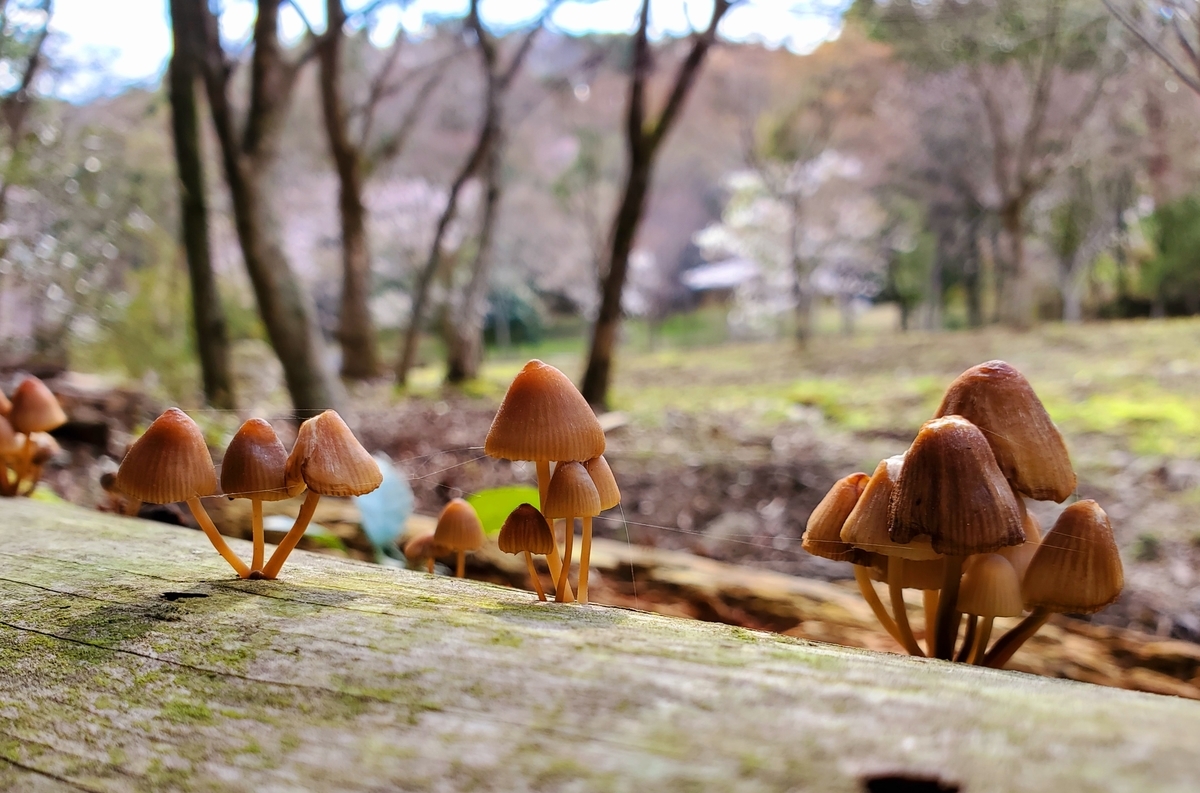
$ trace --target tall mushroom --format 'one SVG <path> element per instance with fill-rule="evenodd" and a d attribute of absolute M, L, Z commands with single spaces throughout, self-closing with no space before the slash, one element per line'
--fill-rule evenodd
<path fill-rule="evenodd" d="M 939 602 L 935 631 L 935 656 L 949 660 L 953 655 L 961 616 L 957 604 L 963 562 L 968 555 L 993 552 L 1025 541 L 1021 517 L 1013 492 L 1000 470 L 986 438 L 978 428 L 960 416 L 949 416 L 925 422 L 906 455 L 890 504 L 890 537 L 894 543 L 904 544 L 926 534 L 934 551 L 945 556 L 945 577 Z"/>
<path fill-rule="evenodd" d="M 226 450 L 221 469 L 220 481 L 223 493 L 231 498 L 242 498 L 251 500 L 253 552 L 251 571 L 261 573 L 264 561 L 263 501 L 282 501 L 303 491 L 304 485 L 302 481 L 289 488 L 285 475 L 288 454 L 271 425 L 263 419 L 253 418 L 244 423 L 234 436 Z"/>
<path fill-rule="evenodd" d="M 1017 491 L 1037 500 L 1065 501 L 1075 489 L 1076 481 L 1064 440 L 1026 378 L 1016 369 L 1004 361 L 994 360 L 967 369 L 948 387 L 936 416 L 959 415 L 980 428 L 991 447 L 1000 470 Z"/>
<path fill-rule="evenodd" d="M 23 452 L 18 461 L 18 480 L 23 480 L 30 472 L 31 459 L 36 448 L 32 433 L 52 431 L 67 422 L 67 418 L 57 399 L 49 389 L 39 378 L 29 377 L 20 383 L 13 394 L 8 419 L 15 432 L 24 434 L 25 440 Z"/>
<path fill-rule="evenodd" d="M 456 577 L 463 578 L 465 573 L 465 553 L 477 550 L 482 547 L 485 539 L 481 521 L 475 509 L 464 499 L 454 498 L 444 507 L 439 516 L 432 542 L 438 547 L 456 555 Z"/>
<path fill-rule="evenodd" d="M 504 522 L 497 539 L 499 548 L 502 552 L 511 554 L 524 553 L 530 579 L 541 601 L 546 601 L 546 596 L 532 559 L 533 554 L 547 555 L 554 551 L 555 539 L 546 519 L 539 510 L 527 503 L 523 503 L 511 512 Z M 585 602 L 585 586 L 581 579 L 580 590 L 580 602 Z"/>
<path fill-rule="evenodd" d="M 215 494 L 218 488 L 215 469 L 201 430 L 191 418 L 177 408 L 169 408 L 152 423 L 143 435 L 130 446 L 117 472 L 115 487 L 131 498 L 155 504 L 166 504 L 184 501 L 216 550 L 234 569 L 242 579 L 248 577 L 251 571 L 223 540 L 199 498 Z"/>
<path fill-rule="evenodd" d="M 511 383 L 493 421 L 485 441 L 485 453 L 492 457 L 517 461 L 533 461 L 536 466 L 541 505 L 544 514 L 550 478 L 550 462 L 583 462 L 602 455 L 605 449 L 604 433 L 590 407 L 570 380 L 559 370 L 536 359 L 528 362 Z M 557 550 L 546 557 L 555 580 L 562 578 Z M 565 597 L 572 599 L 569 586 Z"/>
<path fill-rule="evenodd" d="M 585 467 L 597 489 L 600 499 L 600 512 L 616 507 L 620 503 L 621 497 L 615 478 L 606 459 L 602 455 L 586 461 Z M 588 604 L 588 582 L 590 566 L 590 556 L 592 537 L 592 517 L 584 516 L 582 523 L 582 536 L 580 569 L 578 583 L 578 598 L 580 603 Z"/>
<path fill-rule="evenodd" d="M 434 573 L 435 558 L 445 552 L 435 543 L 434 532 L 427 532 L 411 539 L 406 542 L 403 551 L 407 561 L 412 565 L 425 566 L 430 575 Z"/>
<path fill-rule="evenodd" d="M 1067 507 L 1039 545 L 1022 581 L 1023 604 L 1032 611 L 1024 620 L 997 641 L 984 660 L 984 665 L 999 668 L 1046 622 L 1051 613 L 1092 614 L 1108 606 L 1118 598 L 1124 586 L 1123 569 L 1108 515 L 1091 499 L 1077 502 Z"/>
<path fill-rule="evenodd" d="M 556 585 L 556 602 L 567 602 L 567 593 L 569 589 L 568 575 L 572 560 L 572 546 L 574 534 L 574 518 L 581 517 L 589 530 L 591 518 L 599 514 L 601 501 L 598 489 L 582 463 L 570 461 L 557 463 L 550 482 L 542 512 L 549 519 L 565 518 L 566 528 L 563 562 Z"/>
<path fill-rule="evenodd" d="M 321 495 L 345 497 L 365 494 L 376 489 L 382 481 L 382 474 L 377 463 L 358 441 L 340 416 L 333 410 L 326 411 L 302 423 L 294 446 L 287 460 L 285 480 L 289 488 L 307 487 L 308 492 L 293 526 L 281 541 L 263 569 L 263 578 L 274 579 L 289 555 L 298 543 L 310 523 Z"/>

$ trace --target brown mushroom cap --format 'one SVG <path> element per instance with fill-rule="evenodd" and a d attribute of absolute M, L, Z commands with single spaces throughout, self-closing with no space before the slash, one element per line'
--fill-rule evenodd
<path fill-rule="evenodd" d="M 527 551 L 533 554 L 550 554 L 555 548 L 555 541 L 547 520 L 538 509 L 527 503 L 523 503 L 511 512 L 504 522 L 497 539 L 499 548 L 502 552 L 513 554 Z"/>
<path fill-rule="evenodd" d="M 889 512 L 891 496 L 903 465 L 904 455 L 897 455 L 881 461 L 872 475 L 857 503 L 845 521 L 840 532 L 841 541 L 866 551 L 918 561 L 940 559 L 939 555 L 933 550 L 928 536 L 915 537 L 909 544 L 900 544 L 892 541 L 889 534 Z"/>
<path fill-rule="evenodd" d="M 545 517 L 550 519 L 580 517 L 593 517 L 601 513 L 601 502 L 598 489 L 582 463 L 573 461 L 557 463 L 547 490 L 547 497 L 542 511 Z"/>
<path fill-rule="evenodd" d="M 14 456 L 20 453 L 24 447 L 25 439 L 25 435 L 15 432 L 7 418 L 0 416 L 0 459 Z"/>
<path fill-rule="evenodd" d="M 433 538 L 434 544 L 450 552 L 473 551 L 482 547 L 485 539 L 482 524 L 476 511 L 468 502 L 460 498 L 455 498 L 445 506 L 439 516 Z"/>
<path fill-rule="evenodd" d="M 942 556 L 933 559 L 921 560 L 905 559 L 900 576 L 900 585 L 902 589 L 939 590 L 945 585 L 945 561 Z M 872 580 L 889 583 L 889 556 L 876 554 L 869 573 Z"/>
<path fill-rule="evenodd" d="M 621 497 L 615 478 L 609 465 L 603 455 L 587 460 L 585 467 L 597 489 L 600 499 L 601 511 L 612 509 L 620 503 Z"/>
<path fill-rule="evenodd" d="M 530 360 L 513 380 L 498 410 L 485 441 L 485 453 L 491 457 L 513 460 L 585 461 L 599 456 L 605 451 L 605 436 L 593 411 L 569 379 L 559 370 L 538 360 Z"/>
<path fill-rule="evenodd" d="M 1108 516 L 1094 500 L 1083 500 L 1069 506 L 1061 513 L 1053 528 L 1043 538 L 1028 567 L 1022 585 L 1022 592 L 1025 604 L 1028 608 L 1043 608 L 1053 612 L 1088 614 L 1099 611 L 1116 600 L 1123 589 L 1123 569 Z"/>
<path fill-rule="evenodd" d="M 316 494 L 341 497 L 362 495 L 378 488 L 382 481 L 382 473 L 377 463 L 362 446 L 339 415 L 334 410 L 327 410 L 302 424 L 292 451 L 287 460 L 285 478 L 289 488 L 295 489 L 301 482 Z"/>
<path fill-rule="evenodd" d="M 841 529 L 863 493 L 870 478 L 866 473 L 858 472 L 838 480 L 810 515 L 802 540 L 802 548 L 811 554 L 836 561 L 849 561 L 855 564 L 870 564 L 874 555 L 844 542 L 840 539 Z"/>
<path fill-rule="evenodd" d="M 215 469 L 201 430 L 193 420 L 178 408 L 169 408 L 152 423 L 143 435 L 131 445 L 117 472 L 116 488 L 128 497 L 150 503 L 163 504 L 184 501 L 192 497 L 214 495 L 218 489 Z"/>
<path fill-rule="evenodd" d="M 965 567 L 960 587 L 957 604 L 960 612 L 985 617 L 1018 617 L 1024 612 L 1024 606 L 1021 595 L 1021 582 L 1014 568 L 1003 556 L 994 553 L 973 557 Z"/>
<path fill-rule="evenodd" d="M 1023 529 L 1026 536 L 1025 543 L 1015 546 L 1009 546 L 996 551 L 1009 561 L 1016 571 L 1019 578 L 1023 580 L 1029 565 L 1042 539 L 1042 533 L 1039 521 L 1032 513 L 1025 512 L 1023 523 Z"/>
<path fill-rule="evenodd" d="M 288 455 L 272 426 L 265 419 L 253 418 L 244 423 L 228 445 L 222 464 L 220 479 L 222 492 L 230 497 L 257 499 L 264 501 L 278 501 L 287 499 L 289 495 L 285 474 Z"/>
<path fill-rule="evenodd" d="M 55 396 L 41 380 L 35 377 L 29 377 L 20 384 L 14 392 L 8 417 L 14 431 L 22 433 L 45 432 L 52 430 L 66 423 L 67 418 Z"/>
<path fill-rule="evenodd" d="M 1016 369 L 1004 361 L 995 360 L 978 365 L 962 373 L 948 388 L 936 416 L 960 415 L 980 427 L 991 446 L 1000 470 L 1018 491 L 1035 499 L 1062 502 L 1075 491 L 1076 481 L 1064 440 L 1026 378 Z"/>
<path fill-rule="evenodd" d="M 436 558 L 446 554 L 447 550 L 437 545 L 433 531 L 413 538 L 406 543 L 403 550 L 405 557 L 411 562 L 415 563 L 424 559 Z"/>
<path fill-rule="evenodd" d="M 987 440 L 979 429 L 961 416 L 949 416 L 925 422 L 908 452 L 893 493 L 890 510 L 890 537 L 896 543 L 906 543 L 922 535 L 929 535 L 934 551 L 944 555 L 961 556 L 992 552 L 1009 545 L 1019 545 L 1025 540 L 1018 506 L 1012 490 L 1000 471 Z"/>

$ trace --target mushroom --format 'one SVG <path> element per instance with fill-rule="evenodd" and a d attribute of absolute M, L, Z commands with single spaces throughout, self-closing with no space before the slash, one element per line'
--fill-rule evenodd
<path fill-rule="evenodd" d="M 12 403 L 4 393 L 0 390 L 0 417 L 8 417 L 11 411 Z"/>
<path fill-rule="evenodd" d="M 178 408 L 169 408 L 152 423 L 143 435 L 130 446 L 118 470 L 115 484 L 117 489 L 131 498 L 155 504 L 166 504 L 185 501 L 196 520 L 216 550 L 242 578 L 249 577 L 250 570 L 223 540 L 199 498 L 217 493 L 215 468 L 200 429 L 194 421 Z"/>
<path fill-rule="evenodd" d="M 1032 611 L 1025 619 L 997 641 L 984 660 L 985 665 L 999 669 L 1046 621 L 1051 613 L 1092 614 L 1108 606 L 1118 598 L 1124 586 L 1123 569 L 1109 518 L 1096 502 L 1090 499 L 1077 502 L 1067 507 L 1040 543 L 1026 572 L 1021 588 L 1024 605 Z"/>
<path fill-rule="evenodd" d="M 975 664 L 980 663 L 985 655 L 995 617 L 1020 617 L 1024 612 L 1020 580 L 1012 564 L 1003 556 L 997 553 L 973 557 L 967 565 L 962 578 L 957 605 L 959 611 L 980 619 L 978 630 L 969 651 L 964 654 L 964 661 Z"/>
<path fill-rule="evenodd" d="M 377 463 L 362 446 L 339 415 L 334 410 L 328 410 L 302 423 L 285 469 L 286 486 L 297 494 L 307 487 L 308 492 L 293 526 L 281 541 L 263 569 L 263 578 L 275 579 L 287 557 L 298 543 L 310 523 L 321 495 L 344 497 L 364 494 L 377 488 L 382 481 L 382 474 Z"/>
<path fill-rule="evenodd" d="M 554 367 L 535 359 L 528 362 L 513 380 L 496 414 L 485 441 L 485 454 L 495 458 L 535 462 L 541 504 L 544 513 L 550 479 L 550 461 L 576 461 L 583 462 L 602 455 L 605 449 L 604 433 L 590 407 L 567 376 Z M 547 558 L 552 576 L 559 580 L 561 566 L 556 548 Z M 568 586 L 566 597 L 572 599 Z"/>
<path fill-rule="evenodd" d="M 897 625 L 880 600 L 871 582 L 868 569 L 878 558 L 875 554 L 844 542 L 841 538 L 843 526 L 859 501 L 870 479 L 866 473 L 856 472 L 837 481 L 810 514 L 802 540 L 802 548 L 810 554 L 835 561 L 846 561 L 853 564 L 855 579 L 863 596 L 883 628 L 901 645 L 905 644 Z"/>
<path fill-rule="evenodd" d="M 30 434 L 33 441 L 33 451 L 29 460 L 29 467 L 26 478 L 28 482 L 27 490 L 19 491 L 19 495 L 26 496 L 31 495 L 39 482 L 44 465 L 52 459 L 54 455 L 61 451 L 61 447 L 55 439 L 47 432 L 35 432 Z"/>
<path fill-rule="evenodd" d="M 555 539 L 546 519 L 539 510 L 527 503 L 523 503 L 513 510 L 506 519 L 497 538 L 499 549 L 503 552 L 511 554 L 524 553 L 529 576 L 540 600 L 546 601 L 546 596 L 539 577 L 532 561 L 532 554 L 548 555 L 555 550 Z M 586 586 L 582 566 L 579 592 L 581 602 L 586 604 Z"/>
<path fill-rule="evenodd" d="M 929 537 L 918 537 L 908 544 L 894 543 L 889 536 L 888 512 L 895 483 L 903 467 L 904 455 L 896 455 L 880 462 L 840 531 L 841 541 L 879 556 L 882 561 L 883 581 L 888 584 L 893 613 L 903 647 L 912 655 L 924 655 L 912 633 L 903 596 L 903 588 L 914 588 L 919 582 L 921 590 L 929 592 L 941 589 L 942 558 L 931 548 Z M 931 642 L 934 608 L 926 613 L 926 639 Z M 939 575 L 936 586 L 927 586 L 930 571 Z M 922 575 L 922 581 L 909 581 L 915 575 Z"/>
<path fill-rule="evenodd" d="M 34 450 L 33 433 L 51 431 L 66 423 L 67 418 L 55 396 L 41 380 L 35 377 L 29 377 L 20 384 L 13 393 L 8 419 L 14 431 L 25 435 L 25 442 L 23 452 L 19 458 L 17 468 L 18 480 L 24 479 L 29 471 Z"/>
<path fill-rule="evenodd" d="M 1018 496 L 1017 501 L 1023 516 L 1023 530 L 1027 539 L 1023 544 L 1001 548 L 997 552 L 1009 561 L 1016 572 L 1019 579 L 1023 580 L 1029 565 L 1042 539 L 1042 532 L 1040 524 L 1036 516 L 1026 510 L 1022 499 Z"/>
<path fill-rule="evenodd" d="M 601 512 L 614 508 L 620 503 L 621 497 L 615 478 L 605 458 L 601 455 L 587 461 L 584 465 L 597 489 L 600 499 L 600 508 Z M 582 522 L 583 526 L 580 566 L 578 585 L 578 601 L 583 604 L 588 604 L 588 584 L 592 535 L 592 517 L 584 517 Z"/>
<path fill-rule="evenodd" d="M 439 515 L 432 541 L 437 547 L 456 554 L 456 577 L 463 578 L 465 573 L 465 553 L 477 550 L 482 547 L 485 539 L 482 524 L 476 510 L 468 502 L 461 498 L 454 498 L 446 505 Z"/>
<path fill-rule="evenodd" d="M 284 500 L 298 494 L 304 489 L 302 482 L 289 489 L 285 474 L 288 454 L 271 425 L 263 419 L 253 418 L 244 423 L 234 436 L 226 450 L 221 469 L 220 481 L 223 493 L 231 498 L 243 498 L 251 500 L 253 552 L 251 572 L 262 572 L 264 558 L 263 502 Z"/>
<path fill-rule="evenodd" d="M 549 485 L 542 513 L 549 519 L 562 518 L 566 521 L 565 545 L 562 565 L 556 586 L 556 602 L 567 602 L 568 575 L 572 560 L 572 546 L 574 534 L 574 518 L 579 517 L 583 519 L 585 533 L 590 533 L 591 518 L 599 514 L 601 502 L 598 490 L 584 465 L 580 462 L 571 461 L 557 463 Z"/>
<path fill-rule="evenodd" d="M 406 558 L 411 565 L 426 566 L 429 573 L 434 574 L 434 565 L 436 557 L 443 554 L 445 550 L 436 545 L 433 531 L 412 538 L 405 545 L 403 551 Z"/>
<path fill-rule="evenodd" d="M 980 428 L 991 447 L 1000 470 L 1019 492 L 1038 500 L 1064 501 L 1076 488 L 1076 479 L 1063 438 L 1026 378 L 1016 369 L 1004 361 L 994 360 L 972 367 L 961 374 L 948 388 L 936 416 L 960 415 Z"/>
<path fill-rule="evenodd" d="M 939 602 L 935 630 L 935 653 L 938 658 L 952 659 L 961 615 L 957 610 L 958 592 L 965 557 L 1025 542 L 1020 513 L 1013 492 L 1000 470 L 986 438 L 980 430 L 961 416 L 949 416 L 925 422 L 908 452 L 894 488 L 889 511 L 891 540 L 902 545 L 927 534 L 933 551 L 945 556 L 945 576 Z"/>
<path fill-rule="evenodd" d="M 7 418 L 0 416 L 0 495 L 9 496 L 15 495 L 20 483 L 20 477 L 17 469 L 21 458 L 24 452 L 25 437 L 21 434 L 15 432 Z M 13 479 L 10 480 L 8 471 L 10 464 L 13 468 Z"/>

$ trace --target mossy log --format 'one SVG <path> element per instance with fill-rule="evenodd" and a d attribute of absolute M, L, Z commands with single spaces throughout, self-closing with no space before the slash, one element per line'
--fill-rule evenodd
<path fill-rule="evenodd" d="M 537 603 L 523 591 L 296 552 L 277 581 L 238 581 L 199 533 L 66 507 L 7 500 L 0 517 L 0 790 L 365 790 L 860 791 L 867 776 L 893 774 L 937 778 L 968 791 L 1196 791 L 1200 786 L 1200 704 L 1180 699 L 826 645 L 765 633 L 608 607 Z M 233 543 L 247 557 L 248 543 Z"/>

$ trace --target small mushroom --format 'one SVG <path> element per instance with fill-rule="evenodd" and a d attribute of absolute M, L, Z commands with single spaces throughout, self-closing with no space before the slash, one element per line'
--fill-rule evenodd
<path fill-rule="evenodd" d="M 15 432 L 7 418 L 0 416 L 0 495 L 11 496 L 16 494 L 20 481 L 17 469 L 25 448 L 25 436 Z M 9 476 L 9 466 L 13 467 L 13 480 Z"/>
<path fill-rule="evenodd" d="M 454 498 L 444 507 L 439 516 L 432 541 L 439 547 L 456 554 L 456 577 L 463 578 L 465 573 L 465 553 L 477 550 L 482 547 L 485 539 L 482 524 L 476 511 L 468 502 L 460 498 Z"/>
<path fill-rule="evenodd" d="M 24 448 L 17 465 L 18 480 L 24 480 L 29 472 L 35 444 L 32 434 L 39 432 L 49 432 L 66 423 L 67 418 L 57 399 L 50 390 L 39 378 L 29 377 L 20 383 L 13 394 L 8 419 L 14 431 L 25 435 Z"/>
<path fill-rule="evenodd" d="M 365 450 L 339 415 L 334 410 L 327 410 L 301 424 L 295 444 L 288 458 L 285 473 L 286 487 L 297 494 L 307 487 L 308 492 L 293 526 L 281 541 L 263 569 L 263 577 L 269 580 L 276 578 L 287 557 L 298 543 L 310 523 L 321 495 L 340 497 L 361 495 L 375 490 L 382 483 L 382 474 L 377 463 Z"/>
<path fill-rule="evenodd" d="M 157 418 L 140 438 L 131 445 L 118 470 L 115 484 L 117 489 L 131 498 L 155 504 L 166 504 L 185 501 L 199 525 L 218 552 L 242 578 L 249 577 L 250 570 L 223 540 L 199 498 L 217 493 L 215 468 L 200 429 L 193 420 L 177 408 L 170 408 Z"/>
<path fill-rule="evenodd" d="M 565 602 L 568 589 L 568 575 L 572 560 L 572 546 L 574 534 L 574 518 L 579 517 L 583 519 L 585 532 L 590 532 L 591 519 L 600 513 L 600 496 L 596 486 L 582 463 L 571 461 L 557 463 L 548 489 L 543 514 L 549 519 L 564 518 L 566 523 L 563 563 L 556 586 L 556 602 Z"/>
<path fill-rule="evenodd" d="M 971 648 L 964 656 L 965 661 L 975 664 L 980 663 L 985 655 L 995 617 L 1019 617 L 1025 612 L 1021 596 L 1021 583 L 1016 571 L 1004 556 L 997 554 L 985 554 L 971 559 L 963 574 L 958 600 L 958 611 L 979 618 L 979 625 Z"/>
<path fill-rule="evenodd" d="M 19 495 L 26 496 L 31 495 L 35 489 L 41 477 L 43 466 L 62 450 L 60 444 L 47 432 L 35 432 L 30 435 L 33 440 L 33 451 L 30 457 L 26 479 L 29 486 L 24 490 L 19 492 Z"/>
<path fill-rule="evenodd" d="M 445 549 L 440 548 L 435 541 L 434 532 L 427 532 L 411 539 L 405 544 L 403 552 L 410 565 L 425 566 L 431 575 L 434 571 L 434 565 L 436 557 L 445 553 Z"/>
<path fill-rule="evenodd" d="M 226 450 L 222 464 L 220 480 L 223 493 L 230 498 L 242 498 L 251 500 L 253 553 L 250 569 L 261 573 L 263 567 L 265 551 L 263 520 L 263 502 L 284 500 L 303 491 L 303 482 L 289 489 L 285 476 L 288 454 L 271 425 L 263 419 L 253 418 L 244 423 L 232 439 Z"/>
<path fill-rule="evenodd" d="M 555 550 L 555 540 L 547 520 L 538 509 L 527 503 L 523 503 L 513 510 L 506 519 L 497 538 L 499 549 L 503 552 L 512 554 L 525 553 L 528 573 L 540 600 L 546 602 L 546 596 L 539 577 L 532 561 L 532 554 L 548 555 Z M 579 590 L 580 602 L 586 603 L 586 587 L 581 573 L 581 581 Z"/>
<path fill-rule="evenodd" d="M 1039 545 L 1027 570 L 1021 588 L 1024 605 L 1032 611 L 1024 620 L 999 639 L 983 660 L 985 665 L 1000 668 L 1048 619 L 1051 613 L 1092 614 L 1108 606 L 1118 598 L 1124 586 L 1123 569 L 1109 518 L 1096 502 L 1090 499 L 1077 502 L 1067 507 Z"/>
<path fill-rule="evenodd" d="M 935 631 L 935 656 L 948 660 L 953 657 L 961 615 L 956 609 L 963 563 L 969 555 L 994 552 L 1006 546 L 1019 545 L 1025 541 L 1019 509 L 1012 490 L 1000 470 L 983 432 L 959 415 L 930 420 L 923 425 L 907 454 L 894 489 L 890 509 L 890 538 L 897 543 L 907 543 L 922 535 L 929 535 L 932 550 L 945 556 L 945 576 L 939 602 Z"/>
<path fill-rule="evenodd" d="M 599 494 L 601 512 L 614 508 L 620 503 L 621 497 L 620 492 L 610 467 L 603 455 L 587 460 L 584 465 Z M 580 567 L 577 596 L 580 603 L 588 604 L 588 584 L 592 538 L 592 517 L 584 517 L 582 523 L 582 537 Z"/>

